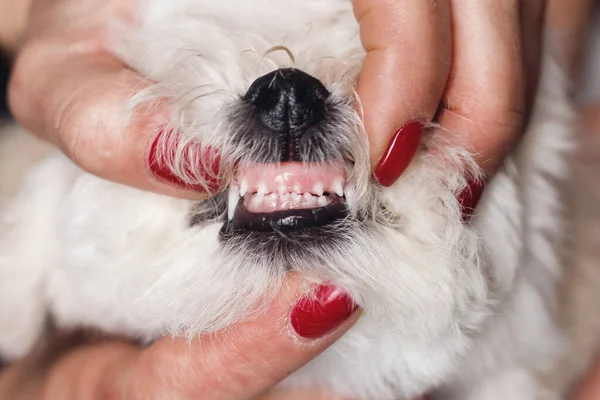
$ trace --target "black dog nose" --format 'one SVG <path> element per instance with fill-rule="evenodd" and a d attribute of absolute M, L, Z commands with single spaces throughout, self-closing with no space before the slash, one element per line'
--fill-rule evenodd
<path fill-rule="evenodd" d="M 253 83 L 245 95 L 244 100 L 250 102 L 254 107 L 258 121 L 267 128 L 277 133 L 287 133 L 305 128 L 325 118 L 326 108 L 326 101 L 330 94 L 323 84 L 317 79 L 299 70 L 291 68 L 287 69 L 280 69 L 259 78 Z"/>

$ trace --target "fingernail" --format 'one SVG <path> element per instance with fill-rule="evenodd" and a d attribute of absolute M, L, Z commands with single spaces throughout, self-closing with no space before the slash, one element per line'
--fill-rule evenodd
<path fill-rule="evenodd" d="M 485 185 L 484 181 L 478 180 L 472 180 L 468 182 L 467 186 L 458 196 L 458 200 L 461 207 L 462 216 L 463 222 L 468 222 L 470 219 L 483 193 Z"/>
<path fill-rule="evenodd" d="M 154 176 L 162 181 L 187 190 L 216 192 L 219 187 L 219 183 L 216 177 L 218 176 L 219 160 L 218 154 L 210 148 L 202 148 L 198 142 L 189 142 L 180 153 L 181 160 L 179 162 L 186 176 L 191 177 L 195 177 L 199 180 L 204 181 L 205 185 L 186 182 L 174 173 L 172 166 L 173 162 L 176 158 L 177 146 L 180 139 L 180 134 L 173 130 L 166 130 L 159 133 L 154 140 L 149 151 L 148 162 L 149 167 Z"/>
<path fill-rule="evenodd" d="M 389 187 L 398 179 L 407 168 L 413 159 L 420 144 L 423 133 L 424 124 L 418 121 L 410 121 L 403 126 L 395 135 L 392 139 L 383 157 L 377 167 L 374 173 L 375 177 L 382 186 Z"/>
<path fill-rule="evenodd" d="M 315 339 L 323 336 L 332 331 L 339 326 L 353 314 L 359 308 L 346 293 L 337 287 L 327 284 L 318 287 L 315 292 L 302 298 L 294 307 L 290 317 L 292 326 L 298 335 L 304 338 Z"/>

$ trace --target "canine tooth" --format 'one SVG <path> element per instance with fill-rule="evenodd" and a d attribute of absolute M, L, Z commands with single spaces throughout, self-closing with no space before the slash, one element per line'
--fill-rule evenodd
<path fill-rule="evenodd" d="M 240 185 L 240 196 L 244 196 L 246 193 L 248 189 L 248 184 L 246 180 L 244 179 L 243 179 Z"/>
<path fill-rule="evenodd" d="M 313 188 L 314 195 L 315 194 L 319 196 L 322 196 L 324 192 L 324 185 L 321 183 L 316 183 Z"/>
<path fill-rule="evenodd" d="M 341 197 L 344 195 L 344 191 L 342 181 L 341 179 L 335 179 L 333 183 L 333 189 L 336 194 Z"/>
<path fill-rule="evenodd" d="M 266 184 L 261 182 L 258 185 L 257 191 L 259 195 L 263 195 L 263 196 L 267 193 L 267 189 Z"/>
<path fill-rule="evenodd" d="M 324 196 L 319 196 L 317 200 L 317 204 L 322 207 L 326 206 L 328 202 L 327 203 L 327 198 Z"/>
<path fill-rule="evenodd" d="M 233 186 L 232 186 L 229 191 L 228 202 L 228 220 L 232 220 L 234 216 L 235 210 L 237 206 L 238 202 L 240 198 L 239 193 L 237 187 Z"/>

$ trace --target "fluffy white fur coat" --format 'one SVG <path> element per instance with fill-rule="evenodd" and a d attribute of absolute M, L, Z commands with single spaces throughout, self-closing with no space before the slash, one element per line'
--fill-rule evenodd
<path fill-rule="evenodd" d="M 258 162 L 260 157 L 233 139 L 242 124 L 233 116 L 241 98 L 256 79 L 279 68 L 295 67 L 319 79 L 329 91 L 339 117 L 334 124 L 344 133 L 328 138 L 337 146 L 346 146 L 354 161 L 343 188 L 350 216 L 332 229 L 339 240 L 322 246 L 272 254 L 257 252 L 252 241 L 236 238 L 236 252 L 219 238 L 223 215 L 190 226 L 190 215 L 199 212 L 197 203 L 144 192 L 109 182 L 85 173 L 56 151 L 28 170 L 17 190 L 3 201 L 0 230 L 0 355 L 10 359 L 21 357 L 41 338 L 48 314 L 62 328 L 86 326 L 148 342 L 164 334 L 193 335 L 215 332 L 260 309 L 256 301 L 277 289 L 288 268 L 304 273 L 306 283 L 330 281 L 347 290 L 365 312 L 356 325 L 336 344 L 286 380 L 283 385 L 324 386 L 339 393 L 377 400 L 408 398 L 434 389 L 438 399 L 519 400 L 563 398 L 596 349 L 599 330 L 582 296 L 593 291 L 596 278 L 593 231 L 597 232 L 596 186 L 581 149 L 576 116 L 567 96 L 568 85 L 547 48 L 537 105 L 527 134 L 489 185 L 470 225 L 462 223 L 457 194 L 466 187 L 466 178 L 480 175 L 468 152 L 455 134 L 432 129 L 406 173 L 391 188 L 381 188 L 370 179 L 365 135 L 355 110 L 355 84 L 364 54 L 349 0 L 143 0 L 134 25 L 116 24 L 110 49 L 155 84 L 132 99 L 130 107 L 167 97 L 173 106 L 169 128 L 179 129 L 185 142 L 195 139 L 222 152 L 224 163 L 219 175 L 227 182 L 235 182 L 234 160 Z M 181 178 L 198 184 L 199 173 L 181 166 L 182 152 L 165 160 Z M 4 181 L 15 181 L 14 157 L 5 157 L 2 167 Z M 25 152 L 32 153 L 35 146 L 27 143 Z M 210 214 L 210 202 L 201 207 Z"/>

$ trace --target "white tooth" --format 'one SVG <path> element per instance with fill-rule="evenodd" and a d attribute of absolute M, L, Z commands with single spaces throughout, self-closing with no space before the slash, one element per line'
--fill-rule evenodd
<path fill-rule="evenodd" d="M 316 183 L 313 188 L 313 193 L 319 196 L 322 196 L 324 192 L 324 185 L 321 183 Z"/>
<path fill-rule="evenodd" d="M 277 206 L 278 198 L 279 198 L 277 194 L 273 193 L 272 194 L 268 196 L 268 201 L 269 199 L 270 205 L 271 207 L 276 208 Z"/>
<path fill-rule="evenodd" d="M 317 204 L 322 207 L 326 206 L 328 202 L 327 203 L 327 198 L 324 196 L 320 196 L 317 200 Z"/>
<path fill-rule="evenodd" d="M 284 195 L 282 194 L 286 193 L 286 187 L 284 185 L 280 185 L 278 190 L 279 192 L 279 194 Z"/>
<path fill-rule="evenodd" d="M 302 197 L 296 192 L 295 192 L 291 194 L 292 201 L 296 203 L 299 203 L 301 201 Z"/>
<path fill-rule="evenodd" d="M 258 186 L 257 191 L 259 195 L 265 195 L 267 191 L 267 188 L 265 183 L 259 183 Z"/>
<path fill-rule="evenodd" d="M 246 193 L 248 189 L 248 184 L 246 180 L 244 179 L 243 179 L 240 186 L 240 196 L 244 196 Z"/>
<path fill-rule="evenodd" d="M 341 197 L 344 195 L 344 191 L 343 187 L 342 180 L 338 178 L 333 183 L 333 189 L 336 194 Z"/>
<path fill-rule="evenodd" d="M 302 195 L 304 202 L 305 200 L 305 202 L 310 204 L 312 199 L 313 199 L 313 196 L 309 193 L 304 193 L 303 197 Z"/>
<path fill-rule="evenodd" d="M 291 194 L 289 193 L 283 193 L 281 196 L 282 203 L 283 202 L 288 202 L 290 199 Z"/>
<path fill-rule="evenodd" d="M 260 206 L 263 201 L 264 197 L 265 196 L 258 194 L 254 194 L 256 195 L 252 195 L 251 202 L 252 205 L 256 207 Z"/>
<path fill-rule="evenodd" d="M 302 191 L 302 189 L 300 185 L 299 184 L 295 184 L 293 187 L 293 191 L 297 193 L 301 193 Z"/>
<path fill-rule="evenodd" d="M 352 207 L 354 203 L 354 194 L 352 188 L 352 186 L 350 186 L 346 188 L 345 193 L 345 199 L 349 207 L 352 208 Z"/>
<path fill-rule="evenodd" d="M 231 186 L 230 191 L 229 189 L 228 204 L 228 220 L 232 220 L 239 200 L 240 199 L 239 192 L 236 186 Z"/>

